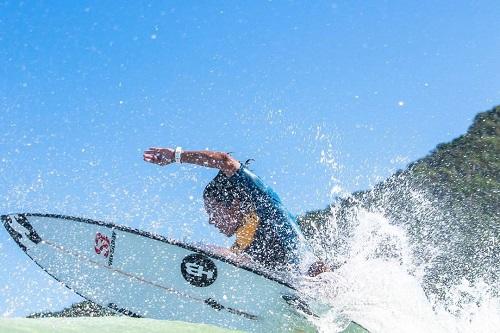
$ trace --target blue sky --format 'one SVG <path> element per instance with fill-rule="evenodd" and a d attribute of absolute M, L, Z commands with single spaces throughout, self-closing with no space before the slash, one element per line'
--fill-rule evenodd
<path fill-rule="evenodd" d="M 465 132 L 475 114 L 500 103 L 500 37 L 500 7 L 497 1 L 453 2 L 415 1 L 411 2 L 353 1 L 169 2 L 32 2 L 0 1 L 0 212 L 47 212 L 94 218 L 154 231 L 174 238 L 230 244 L 207 225 L 200 198 L 204 185 L 215 175 L 214 171 L 185 165 L 162 168 L 142 163 L 142 150 L 150 146 L 181 146 L 187 149 L 209 149 L 229 151 L 242 160 L 253 158 L 252 168 L 279 193 L 293 214 L 327 206 L 335 193 L 365 189 L 433 149 L 437 143 L 448 141 Z M 0 230 L 0 314 L 19 315 L 41 308 L 56 307 L 74 300 L 35 267 Z"/>

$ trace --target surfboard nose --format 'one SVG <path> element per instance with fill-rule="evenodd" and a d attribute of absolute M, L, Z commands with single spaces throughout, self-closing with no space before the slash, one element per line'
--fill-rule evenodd
<path fill-rule="evenodd" d="M 0 219 L 2 223 L 3 223 L 6 228 L 7 228 L 7 224 L 11 224 L 12 223 L 12 219 L 11 219 L 10 215 L 1 215 Z"/>
<path fill-rule="evenodd" d="M 16 214 L 12 215 L 2 215 L 1 219 L 7 231 L 13 239 L 23 251 L 27 251 L 27 246 L 30 242 L 26 243 L 27 240 L 36 245 L 42 241 L 41 237 L 37 233 L 24 214 Z"/>
<path fill-rule="evenodd" d="M 15 242 L 16 242 L 21 249 L 26 252 L 27 251 L 27 247 L 22 243 L 22 239 L 23 237 L 21 233 L 15 230 L 13 226 L 12 225 L 12 218 L 8 215 L 3 215 L 2 214 L 1 219 L 7 231 Z"/>

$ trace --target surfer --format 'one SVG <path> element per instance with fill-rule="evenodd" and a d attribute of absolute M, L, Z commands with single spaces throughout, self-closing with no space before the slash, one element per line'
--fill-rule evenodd
<path fill-rule="evenodd" d="M 145 151 L 143 155 L 144 161 L 163 166 L 173 163 L 188 163 L 218 169 L 220 173 L 205 187 L 203 195 L 205 208 L 209 216 L 209 223 L 214 225 L 222 233 L 228 237 L 235 236 L 235 242 L 230 249 L 232 253 L 245 255 L 267 268 L 275 270 L 298 270 L 314 276 L 329 269 L 322 262 L 311 260 L 312 255 L 308 248 L 306 241 L 292 215 L 286 210 L 277 194 L 243 164 L 227 153 L 210 151 L 183 151 L 179 146 L 175 149 L 153 147 Z"/>

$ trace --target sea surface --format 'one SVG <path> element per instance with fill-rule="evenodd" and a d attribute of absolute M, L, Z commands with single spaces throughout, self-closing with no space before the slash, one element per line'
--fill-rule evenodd
<path fill-rule="evenodd" d="M 123 317 L 81 317 L 79 318 L 39 318 L 35 319 L 23 318 L 4 318 L 0 319 L 0 333 L 90 333 L 94 332 L 103 333 L 192 333 L 196 332 L 213 333 L 217 333 L 240 332 L 234 330 L 226 329 L 204 324 L 196 324 L 177 321 L 166 321 L 150 319 Z"/>

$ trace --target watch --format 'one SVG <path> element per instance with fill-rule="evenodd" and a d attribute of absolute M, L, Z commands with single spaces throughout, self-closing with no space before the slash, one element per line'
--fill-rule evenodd
<path fill-rule="evenodd" d="M 176 147 L 175 152 L 175 162 L 177 163 L 181 163 L 182 148 L 180 147 Z"/>

